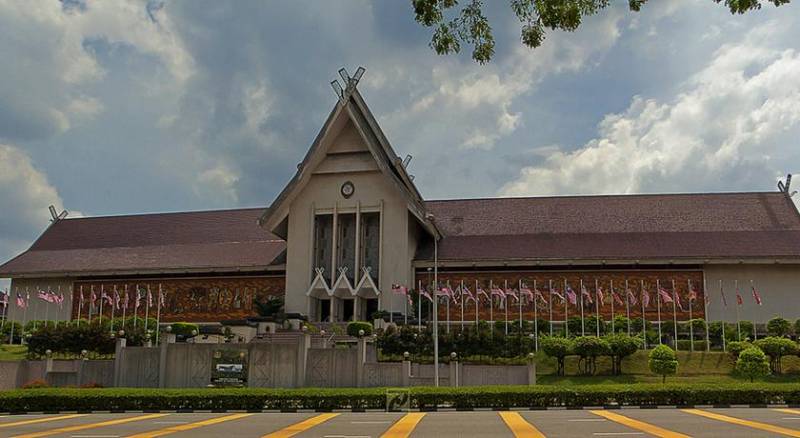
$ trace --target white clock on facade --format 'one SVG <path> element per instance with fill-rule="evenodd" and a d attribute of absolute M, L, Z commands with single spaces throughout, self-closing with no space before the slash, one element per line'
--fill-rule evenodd
<path fill-rule="evenodd" d="M 341 186 L 341 193 L 343 197 L 348 198 L 352 196 L 354 192 L 354 186 L 352 182 L 348 181 Z"/>

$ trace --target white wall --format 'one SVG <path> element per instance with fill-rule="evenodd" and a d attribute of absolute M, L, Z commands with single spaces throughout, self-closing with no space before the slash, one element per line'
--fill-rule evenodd
<path fill-rule="evenodd" d="M 738 308 L 741 320 L 764 322 L 777 315 L 793 321 L 800 318 L 800 265 L 734 264 L 732 265 L 706 265 L 704 269 L 708 291 L 711 301 L 708 310 L 709 320 L 725 320 L 733 322 L 736 320 L 736 300 L 735 279 L 738 281 L 744 304 Z M 750 287 L 751 279 L 761 296 L 763 305 L 759 306 L 755 304 Z M 720 295 L 720 280 L 722 281 L 728 305 L 722 306 Z"/>

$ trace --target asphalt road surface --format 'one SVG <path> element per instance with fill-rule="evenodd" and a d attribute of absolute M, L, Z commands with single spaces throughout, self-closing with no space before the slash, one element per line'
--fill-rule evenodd
<path fill-rule="evenodd" d="M 382 413 L 159 413 L 23 415 L 0 416 L 0 437 L 35 437 L 109 438 L 116 437 L 302 437 L 343 438 L 390 437 L 555 437 L 645 437 L 652 436 L 670 438 L 697 437 L 800 437 L 800 410 L 787 409 L 730 408 L 726 409 L 655 409 L 587 410 L 436 412 Z"/>

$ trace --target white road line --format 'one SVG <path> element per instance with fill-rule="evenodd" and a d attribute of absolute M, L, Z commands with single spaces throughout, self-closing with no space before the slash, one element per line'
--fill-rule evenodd
<path fill-rule="evenodd" d="M 786 420 L 800 420 L 800 417 L 784 417 L 781 419 Z"/>
<path fill-rule="evenodd" d="M 118 438 L 121 436 L 119 435 L 71 435 L 71 438 Z"/>
<path fill-rule="evenodd" d="M 322 437 L 325 438 L 371 438 L 371 436 L 351 435 L 326 435 Z"/>
<path fill-rule="evenodd" d="M 187 421 L 155 421 L 151 423 L 154 424 L 185 424 L 189 422 Z"/>
<path fill-rule="evenodd" d="M 642 432 L 596 432 L 592 435 L 599 436 L 613 436 L 632 435 L 644 435 L 644 433 Z"/>
<path fill-rule="evenodd" d="M 393 423 L 393 421 L 351 421 L 351 424 L 389 424 Z"/>
<path fill-rule="evenodd" d="M 568 419 L 568 421 L 573 422 L 604 422 L 608 420 L 604 419 Z"/>

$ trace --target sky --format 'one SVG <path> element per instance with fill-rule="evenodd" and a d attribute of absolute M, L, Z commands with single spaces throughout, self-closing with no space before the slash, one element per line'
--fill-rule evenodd
<path fill-rule="evenodd" d="M 468 54 L 437 56 L 428 46 L 431 32 L 414 21 L 410 1 L 262 2 L 256 1 L 35 1 L 0 0 L 0 58 L 4 59 L 0 84 L 0 262 L 25 250 L 49 224 L 48 205 L 70 211 L 70 217 L 266 206 L 289 180 L 337 100 L 329 84 L 340 67 L 367 69 L 358 87 L 399 156 L 413 155 L 409 170 L 425 199 L 573 194 L 775 190 L 777 180 L 800 169 L 800 25 L 800 3 L 735 16 L 711 0 L 648 2 L 639 13 L 630 12 L 623 1 L 585 20 L 577 32 L 550 32 L 542 47 L 532 50 L 519 43 L 520 26 L 505 2 L 486 2 L 496 41 L 496 55 L 490 63 L 479 66 Z"/>

